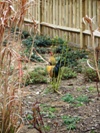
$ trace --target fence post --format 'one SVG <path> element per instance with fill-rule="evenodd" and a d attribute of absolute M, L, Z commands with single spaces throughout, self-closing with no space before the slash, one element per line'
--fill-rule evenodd
<path fill-rule="evenodd" d="M 83 3 L 84 5 L 83 0 L 80 0 L 80 48 L 81 48 L 85 47 L 83 45 L 83 25 L 82 21 L 83 15 L 83 9 L 84 11 L 83 7 Z"/>
<path fill-rule="evenodd" d="M 41 16 L 40 18 L 41 14 L 40 15 L 41 11 L 41 7 L 40 2 L 42 0 L 38 0 L 38 23 L 39 21 L 38 26 L 39 32 L 40 34 L 40 22 L 41 24 L 40 20 L 41 22 Z"/>

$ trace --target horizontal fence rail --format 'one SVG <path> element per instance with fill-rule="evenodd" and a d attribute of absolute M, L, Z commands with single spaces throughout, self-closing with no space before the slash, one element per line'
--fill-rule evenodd
<path fill-rule="evenodd" d="M 35 16 L 34 17 L 37 21 L 40 31 L 40 33 L 53 37 L 58 36 L 63 38 L 69 41 L 70 43 L 71 44 L 77 46 L 81 48 L 85 47 L 89 48 L 93 47 L 91 45 L 91 38 L 89 28 L 87 24 L 83 24 L 82 19 L 84 17 L 87 15 L 92 18 L 94 17 L 94 23 L 96 23 L 93 26 L 94 31 L 98 26 L 100 29 L 100 0 L 36 0 L 36 4 L 34 6 L 32 5 L 29 9 L 26 16 L 25 21 L 31 23 L 31 16 Z M 95 45 L 100 45 L 100 36 L 97 34 L 95 34 Z"/>

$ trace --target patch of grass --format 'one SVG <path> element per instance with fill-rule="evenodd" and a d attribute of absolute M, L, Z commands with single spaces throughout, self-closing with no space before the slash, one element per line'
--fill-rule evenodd
<path fill-rule="evenodd" d="M 78 117 L 74 117 L 65 115 L 61 117 L 63 118 L 62 119 L 64 123 L 67 127 L 68 130 L 72 130 L 76 129 L 76 126 L 77 122 L 81 119 Z"/>
<path fill-rule="evenodd" d="M 43 68 L 37 67 L 39 68 L 35 68 L 33 71 L 29 72 L 27 79 L 26 77 L 26 81 L 25 85 L 33 84 L 38 83 L 47 83 L 47 79 L 46 74 L 47 76 L 46 70 Z"/>

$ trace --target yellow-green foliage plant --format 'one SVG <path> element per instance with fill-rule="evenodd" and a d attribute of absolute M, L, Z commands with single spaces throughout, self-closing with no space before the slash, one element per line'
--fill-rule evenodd
<path fill-rule="evenodd" d="M 23 124 L 22 113 L 22 101 L 23 89 L 21 88 L 22 82 L 23 72 L 21 58 L 19 51 L 17 53 L 16 49 L 13 48 L 17 46 L 18 42 L 21 47 L 21 40 L 20 38 L 23 25 L 24 19 L 25 14 L 28 8 L 31 4 L 30 2 L 32 2 L 34 5 L 34 0 L 33 1 L 23 0 L 14 0 L 10 1 L 0 1 L 0 133 L 15 133 L 19 131 Z M 14 27 L 14 32 L 13 37 L 12 39 L 12 35 L 11 31 L 12 27 Z M 16 32 L 17 27 L 19 28 L 19 32 L 16 36 Z M 6 46 L 4 46 L 4 42 L 6 42 Z M 36 21 L 33 21 L 33 27 L 35 22 Z"/>
<path fill-rule="evenodd" d="M 99 27 L 95 30 L 93 30 L 92 26 L 93 28 L 93 18 L 91 18 L 86 15 L 83 19 L 84 24 L 86 21 L 88 23 L 91 35 L 91 39 L 93 51 L 94 55 L 93 53 L 94 57 L 94 60 L 95 68 L 93 67 L 89 64 L 89 60 L 87 60 L 87 63 L 89 67 L 95 71 L 96 71 L 99 81 L 100 83 L 100 72 L 98 64 L 98 57 L 96 52 L 96 48 L 94 39 L 94 35 L 95 33 L 99 35 L 100 37 L 100 27 Z M 100 96 L 100 94 L 99 89 L 97 84 L 97 88 L 98 96 Z M 100 50 L 98 51 L 99 53 L 100 51 Z M 97 80 L 97 82 L 98 82 L 98 81 Z"/>

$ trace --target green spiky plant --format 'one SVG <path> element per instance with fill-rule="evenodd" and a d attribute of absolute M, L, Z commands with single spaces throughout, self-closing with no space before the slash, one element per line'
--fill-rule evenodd
<path fill-rule="evenodd" d="M 18 0 L 16 1 L 6 1 L 0 2 L 0 18 L 3 18 L 1 19 L 0 20 L 0 86 L 1 84 L 0 91 L 0 133 L 14 133 L 19 131 L 23 124 L 22 113 L 22 98 L 23 90 L 21 87 L 23 74 L 21 58 L 21 57 L 18 50 L 18 52 L 12 47 L 16 47 L 18 43 L 21 45 L 21 33 L 23 25 L 24 19 L 25 14 L 28 8 L 31 3 L 26 0 L 21 0 L 23 1 Z M 12 32 L 11 31 L 12 27 L 14 27 L 14 31 L 13 38 L 11 41 L 12 36 Z M 6 47 L 3 46 L 3 42 L 5 42 L 6 40 Z M 12 4 L 16 5 L 16 10 L 15 8 Z M 17 28 L 18 27 L 19 30 L 17 30 Z M 16 30 L 17 31 L 17 35 L 16 32 Z"/>

